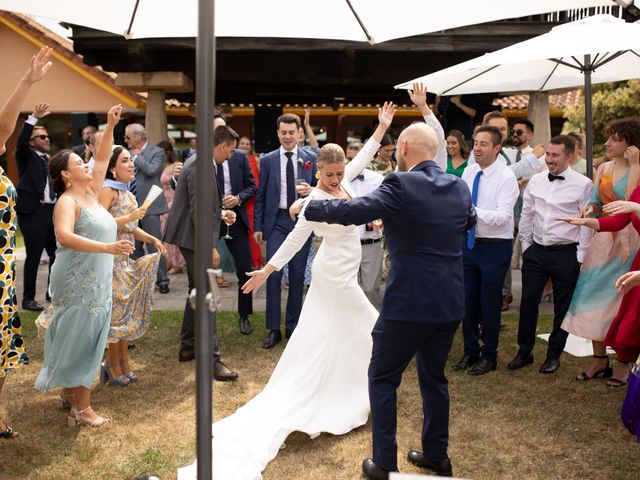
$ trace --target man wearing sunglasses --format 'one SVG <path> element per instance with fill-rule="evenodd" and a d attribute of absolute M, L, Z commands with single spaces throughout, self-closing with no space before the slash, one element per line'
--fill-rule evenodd
<path fill-rule="evenodd" d="M 49 272 L 55 260 L 56 241 L 53 226 L 53 212 L 56 196 L 49 187 L 48 168 L 50 141 L 46 128 L 37 125 L 38 120 L 50 114 L 48 104 L 38 104 L 25 122 L 17 141 L 16 156 L 20 179 L 17 188 L 18 197 L 16 205 L 19 226 L 24 238 L 26 254 L 24 269 L 24 286 L 22 308 L 26 310 L 37 311 L 43 310 L 42 305 L 35 300 L 37 272 L 43 249 L 47 251 L 49 258 Z M 47 292 L 46 299 L 50 300 Z"/>

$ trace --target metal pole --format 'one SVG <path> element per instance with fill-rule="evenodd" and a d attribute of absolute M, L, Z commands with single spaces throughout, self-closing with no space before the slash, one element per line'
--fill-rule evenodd
<path fill-rule="evenodd" d="M 212 158 L 213 145 L 212 124 L 214 113 L 215 73 L 214 0 L 198 0 L 198 35 L 196 45 L 196 91 L 197 113 L 196 121 L 197 143 L 196 172 L 197 176 L 195 242 L 195 267 L 196 309 L 195 313 L 196 359 L 196 405 L 197 479 L 202 480 L 210 480 L 212 476 L 212 371 L 213 367 L 211 315 L 205 302 L 207 287 L 206 268 L 211 265 L 211 253 L 208 247 L 213 244 L 213 229 L 209 228 L 213 218 L 213 212 L 207 210 L 207 206 L 212 204 L 212 191 L 210 187 L 214 181 Z"/>
<path fill-rule="evenodd" d="M 591 55 L 587 53 L 584 57 L 584 77 L 585 113 L 586 139 L 585 138 L 586 148 L 587 175 L 591 180 L 593 177 L 593 149 L 592 102 L 592 87 L 591 78 L 592 70 Z"/>

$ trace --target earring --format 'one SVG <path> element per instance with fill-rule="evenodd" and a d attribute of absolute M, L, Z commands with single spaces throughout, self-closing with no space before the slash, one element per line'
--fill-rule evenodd
<path fill-rule="evenodd" d="M 315 175 L 315 177 L 318 181 L 321 177 L 321 174 L 318 170 Z"/>
<path fill-rule="evenodd" d="M 71 182 L 67 182 L 65 185 L 66 190 L 67 189 L 70 189 L 72 187 L 72 183 Z"/>

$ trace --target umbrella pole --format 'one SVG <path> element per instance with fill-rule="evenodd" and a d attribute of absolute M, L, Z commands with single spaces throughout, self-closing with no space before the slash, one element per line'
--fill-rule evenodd
<path fill-rule="evenodd" d="M 214 182 L 212 156 L 213 147 L 212 124 L 214 109 L 215 75 L 214 0 L 198 0 L 198 36 L 196 42 L 196 99 L 197 107 L 196 128 L 198 141 L 197 146 L 196 168 L 197 182 L 196 186 L 195 265 L 196 310 L 195 316 L 196 390 L 196 407 L 197 479 L 202 480 L 210 480 L 212 476 L 212 371 L 213 367 L 212 336 L 213 326 L 209 320 L 211 315 L 205 302 L 207 287 L 206 269 L 211 263 L 211 253 L 208 247 L 213 244 L 212 240 L 213 230 L 209 228 L 213 218 L 213 212 L 207 210 L 207 206 L 211 205 L 213 192 L 210 187 Z"/>
<path fill-rule="evenodd" d="M 592 110 L 592 83 L 591 79 L 592 69 L 591 55 L 587 53 L 584 57 L 584 84 L 585 106 L 585 117 L 586 137 L 585 141 L 586 145 L 587 176 L 591 179 L 593 178 L 593 130 L 592 119 L 593 115 Z"/>

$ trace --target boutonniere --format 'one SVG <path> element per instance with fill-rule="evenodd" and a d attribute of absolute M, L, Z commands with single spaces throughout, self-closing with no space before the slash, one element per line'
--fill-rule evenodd
<path fill-rule="evenodd" d="M 303 169 L 306 170 L 310 170 L 312 167 L 312 162 L 310 161 L 306 161 L 303 166 Z"/>

